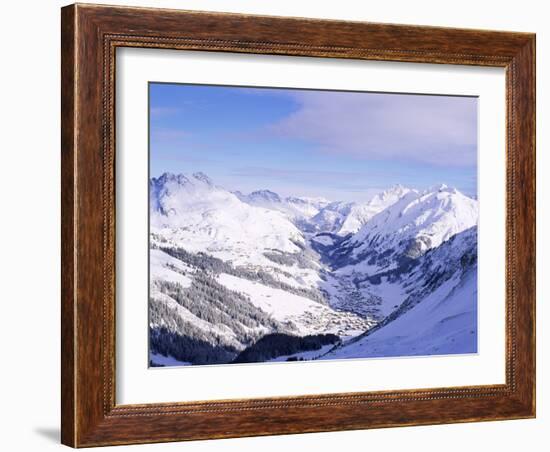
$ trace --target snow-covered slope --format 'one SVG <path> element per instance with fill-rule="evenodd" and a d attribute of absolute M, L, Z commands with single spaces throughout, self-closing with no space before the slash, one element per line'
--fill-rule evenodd
<path fill-rule="evenodd" d="M 437 248 L 430 250 L 410 264 L 407 270 L 403 272 L 398 269 L 369 276 L 358 282 L 360 288 L 374 294 L 378 286 L 381 290 L 380 303 L 387 308 L 395 303 L 391 312 L 375 327 L 358 337 L 335 349 L 321 359 L 445 354 L 458 353 L 475 353 L 477 349 L 477 227 L 472 227 L 452 237 Z M 390 292 L 399 287 L 400 291 Z"/>
<path fill-rule="evenodd" d="M 184 288 L 191 286 L 191 276 L 194 270 L 180 260 L 173 257 L 158 249 L 152 249 L 149 254 L 150 276 L 151 291 L 155 294 L 156 288 L 156 283 L 159 281 L 166 281 L 179 284 Z"/>
<path fill-rule="evenodd" d="M 426 345 L 413 350 L 414 343 L 427 344 L 433 339 L 458 344 L 456 350 L 470 350 L 469 337 L 461 336 L 473 319 L 467 312 L 470 301 L 477 255 L 477 202 L 450 188 L 442 186 L 421 192 L 397 186 L 379 194 L 366 203 L 329 202 L 323 199 L 291 197 L 283 198 L 271 191 L 261 190 L 245 195 L 217 186 L 204 174 L 177 175 L 167 173 L 150 181 L 150 307 L 151 359 L 159 365 L 177 362 L 197 364 L 229 362 L 264 336 L 274 334 L 294 336 L 335 334 L 346 343 L 326 356 L 356 357 L 360 341 L 381 339 L 369 356 L 390 355 L 391 342 L 398 345 L 394 355 L 438 353 L 434 345 L 429 351 Z M 422 321 L 422 316 L 428 316 L 416 335 L 411 324 Z M 318 352 L 299 356 L 305 359 L 317 359 Z"/>
<path fill-rule="evenodd" d="M 225 260 L 231 260 L 235 263 L 244 265 L 249 264 L 254 265 L 269 264 L 268 259 L 264 257 L 264 252 L 274 249 L 287 253 L 297 253 L 305 242 L 301 232 L 297 228 L 284 214 L 270 209 L 252 206 L 239 200 L 235 194 L 213 184 L 207 176 L 201 173 L 190 175 L 164 173 L 161 177 L 152 179 L 150 183 L 150 201 L 151 211 L 150 222 L 153 242 L 174 246 L 185 245 L 186 250 L 197 252 L 202 251 Z"/>
<path fill-rule="evenodd" d="M 350 312 L 333 310 L 319 289 L 323 276 L 323 267 L 302 233 L 284 212 L 243 202 L 237 195 L 217 186 L 203 173 L 190 175 L 165 174 L 150 181 L 151 239 L 150 324 L 153 362 L 160 365 L 168 361 L 157 359 L 159 354 L 178 361 L 199 364 L 230 361 L 241 351 L 266 334 L 279 333 L 301 336 L 316 333 L 334 332 L 343 337 L 354 336 L 374 325 L 371 320 Z M 262 192 L 254 196 L 277 202 L 276 194 Z M 302 202 L 295 199 L 294 204 Z"/>
<path fill-rule="evenodd" d="M 306 232 L 321 233 L 328 232 L 344 236 L 355 233 L 373 217 L 380 212 L 395 203 L 411 190 L 400 185 L 396 185 L 376 195 L 370 200 L 366 202 L 330 202 L 324 198 L 292 197 L 283 198 L 278 194 L 269 190 L 257 190 L 246 195 L 239 192 L 233 192 L 239 200 L 253 206 L 274 210 L 284 214 L 300 229 Z"/>
<path fill-rule="evenodd" d="M 453 236 L 438 247 L 430 250 L 415 259 L 402 260 L 398 265 L 390 265 L 385 268 L 378 266 L 376 260 L 368 262 L 362 261 L 355 264 L 334 269 L 322 284 L 323 289 L 330 293 L 331 304 L 335 307 L 341 307 L 357 313 L 367 315 L 380 321 L 402 312 L 432 291 L 439 285 L 453 276 L 476 264 L 477 260 L 477 228 L 473 227 Z"/>
<path fill-rule="evenodd" d="M 237 197 L 242 201 L 252 206 L 260 207 L 277 211 L 284 213 L 288 218 L 299 225 L 305 224 L 310 218 L 314 216 L 324 207 L 329 204 L 329 201 L 321 197 L 311 198 L 313 197 L 289 197 L 283 198 L 278 194 L 269 190 L 257 190 L 246 195 L 239 192 L 234 192 Z"/>
<path fill-rule="evenodd" d="M 355 234 L 340 245 L 339 249 L 334 251 L 333 257 L 339 262 L 339 266 L 360 264 L 368 272 L 392 269 L 420 256 L 430 249 L 437 247 L 454 235 L 476 225 L 478 217 L 478 202 L 462 194 L 456 189 L 442 185 L 422 192 L 409 191 L 396 202 L 373 217 Z"/>
<path fill-rule="evenodd" d="M 434 355 L 477 352 L 477 265 L 462 275 L 453 277 L 428 295 L 418 304 L 392 321 L 354 341 L 335 349 L 320 358 L 325 359 Z"/>
<path fill-rule="evenodd" d="M 373 217 L 380 212 L 394 204 L 411 190 L 400 185 L 397 185 L 376 195 L 370 201 L 363 203 L 354 203 L 351 207 L 342 224 L 338 231 L 338 235 L 346 235 L 351 233 L 355 233 Z"/>
<path fill-rule="evenodd" d="M 151 360 L 153 365 L 185 365 L 192 362 L 205 364 L 222 360 L 229 360 L 239 351 L 249 345 L 252 340 L 272 331 L 292 331 L 291 326 L 279 324 L 268 315 L 262 315 L 260 311 L 254 312 L 252 304 L 245 298 L 236 293 L 219 287 L 212 283 L 192 266 L 158 249 L 150 249 L 150 266 L 149 321 L 152 347 Z M 209 302 L 208 296 L 204 295 L 206 290 L 224 297 L 226 306 Z"/>
<path fill-rule="evenodd" d="M 351 337 L 362 333 L 376 323 L 351 312 L 333 310 L 330 306 L 318 303 L 306 297 L 295 294 L 257 282 L 222 273 L 218 277 L 219 282 L 229 289 L 246 294 L 254 305 L 270 315 L 276 320 L 285 324 L 289 323 L 296 327 L 295 334 L 300 335 L 325 333 L 332 333 L 344 337 Z"/>
<path fill-rule="evenodd" d="M 317 232 L 325 232 L 338 233 L 348 215 L 350 214 L 351 210 L 355 203 L 344 202 L 336 201 L 338 202 L 333 202 L 327 205 L 319 211 L 316 215 L 311 218 L 309 223 L 311 224 L 313 230 Z"/>
<path fill-rule="evenodd" d="M 330 203 L 320 209 L 316 215 L 311 218 L 309 222 L 313 230 L 319 232 L 328 232 L 344 236 L 355 233 L 373 217 L 377 214 L 395 203 L 411 190 L 400 185 L 396 185 L 376 195 L 367 202 L 342 202 L 338 201 Z"/>

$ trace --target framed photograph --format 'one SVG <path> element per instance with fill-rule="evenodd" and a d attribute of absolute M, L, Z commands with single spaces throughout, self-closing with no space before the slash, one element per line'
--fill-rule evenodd
<path fill-rule="evenodd" d="M 78 447 L 525 418 L 535 417 L 535 38 L 534 34 L 76 4 L 62 8 L 62 443 Z"/>

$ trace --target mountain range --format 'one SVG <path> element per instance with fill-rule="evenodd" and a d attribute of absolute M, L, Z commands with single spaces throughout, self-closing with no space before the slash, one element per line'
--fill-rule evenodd
<path fill-rule="evenodd" d="M 418 354 L 468 353 L 477 351 L 477 229 L 478 201 L 442 184 L 422 191 L 397 185 L 381 192 L 366 202 L 345 202 L 297 196 L 285 197 L 266 189 L 245 194 L 218 186 L 205 173 L 183 174 L 166 173 L 150 180 L 150 356 L 152 365 L 210 364 L 254 361 L 353 358 L 376 356 L 408 356 Z"/>

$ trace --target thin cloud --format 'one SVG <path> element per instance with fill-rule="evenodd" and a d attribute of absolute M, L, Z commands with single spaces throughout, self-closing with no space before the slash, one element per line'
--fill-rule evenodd
<path fill-rule="evenodd" d="M 274 183 L 278 188 L 283 184 L 291 184 L 295 186 L 310 187 L 315 187 L 319 190 L 331 189 L 332 190 L 341 190 L 359 192 L 365 192 L 373 187 L 368 183 L 380 178 L 373 173 L 345 171 L 319 170 L 305 170 L 283 169 L 263 167 L 243 167 L 232 170 L 231 176 L 240 180 L 254 180 L 257 186 L 260 180 L 266 188 Z"/>
<path fill-rule="evenodd" d="M 280 136 L 289 137 L 316 144 L 319 151 L 327 153 L 339 153 L 362 159 L 395 160 L 414 161 L 446 166 L 475 166 L 477 155 L 477 99 L 462 97 L 335 92 L 297 91 L 292 94 L 299 108 L 282 120 L 270 126 L 271 131 Z"/>
<path fill-rule="evenodd" d="M 353 172 L 313 170 L 304 170 L 282 169 L 262 167 L 241 167 L 233 171 L 233 175 L 244 177 L 257 177 L 270 178 L 280 180 L 296 180 L 313 179 L 317 181 L 320 180 L 341 180 L 347 178 L 365 177 L 365 173 L 357 172 Z"/>

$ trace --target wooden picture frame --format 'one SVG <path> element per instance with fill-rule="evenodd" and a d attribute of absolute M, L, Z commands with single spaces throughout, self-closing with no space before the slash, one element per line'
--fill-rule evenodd
<path fill-rule="evenodd" d="M 62 443 L 77 447 L 359 429 L 383 427 L 526 418 L 535 417 L 535 34 L 352 22 L 75 4 L 62 8 L 62 368 Z M 307 396 L 118 406 L 115 402 L 115 133 L 115 50 L 119 47 L 136 47 L 356 59 L 503 67 L 506 71 L 506 384 L 499 385 L 317 395 Z"/>

